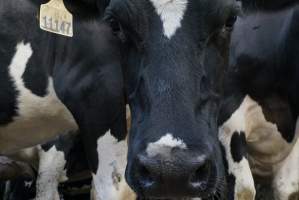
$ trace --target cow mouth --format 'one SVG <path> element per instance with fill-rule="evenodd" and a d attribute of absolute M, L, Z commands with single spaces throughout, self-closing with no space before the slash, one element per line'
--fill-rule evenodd
<path fill-rule="evenodd" d="M 227 187 L 226 178 L 222 178 L 215 176 L 214 181 L 210 181 L 209 183 L 210 189 L 206 190 L 202 195 L 204 196 L 200 197 L 182 197 L 174 198 L 176 197 L 170 198 L 156 198 L 150 197 L 152 198 L 146 198 L 138 196 L 136 200 L 227 200 L 227 195 L 226 197 L 227 191 Z"/>

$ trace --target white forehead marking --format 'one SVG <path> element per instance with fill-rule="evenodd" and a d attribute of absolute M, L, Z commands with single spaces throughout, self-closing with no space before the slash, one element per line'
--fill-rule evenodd
<path fill-rule="evenodd" d="M 154 6 L 162 21 L 164 30 L 164 35 L 168 37 L 170 39 L 175 33 L 177 29 L 181 27 L 181 19 L 182 21 L 184 15 L 187 8 L 188 0 L 150 0 Z"/>
<path fill-rule="evenodd" d="M 146 150 L 148 156 L 153 157 L 159 154 L 168 155 L 169 155 L 171 149 L 176 148 L 185 149 L 187 148 L 186 144 L 182 140 L 178 138 L 174 138 L 172 134 L 168 133 L 166 135 L 162 137 L 157 141 L 153 143 L 149 143 Z"/>

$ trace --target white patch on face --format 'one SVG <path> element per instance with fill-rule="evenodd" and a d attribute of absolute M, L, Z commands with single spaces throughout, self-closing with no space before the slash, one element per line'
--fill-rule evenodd
<path fill-rule="evenodd" d="M 63 152 L 57 150 L 55 146 L 52 147 L 52 148 L 47 151 L 42 150 L 44 149 L 39 148 L 39 158 L 40 158 L 38 175 L 37 180 L 37 189 L 36 200 L 59 200 L 58 186 L 60 182 L 63 182 L 67 180 L 65 167 L 66 163 L 65 157 Z"/>
<path fill-rule="evenodd" d="M 299 194 L 299 143 L 299 139 L 296 139 L 296 142 L 291 152 L 285 160 L 279 165 L 277 173 L 275 175 L 273 182 L 273 186 L 275 197 L 275 199 L 280 200 L 290 199 L 290 196 L 295 193 Z M 297 135 L 299 132 L 299 120 L 297 120 L 296 133 Z M 297 198 L 293 197 L 293 199 L 298 199 L 298 195 Z"/>
<path fill-rule="evenodd" d="M 153 157 L 157 155 L 161 154 L 165 156 L 169 156 L 173 148 L 187 149 L 187 148 L 186 144 L 182 140 L 178 138 L 174 138 L 172 134 L 168 133 L 166 135 L 162 137 L 157 141 L 153 143 L 149 143 L 146 149 L 146 152 L 149 157 Z"/>
<path fill-rule="evenodd" d="M 131 193 L 132 197 L 134 195 L 127 185 L 124 177 L 127 160 L 127 140 L 119 141 L 114 137 L 113 137 L 109 131 L 105 135 L 98 139 L 97 144 L 98 159 L 99 163 L 98 169 L 96 174 L 93 174 L 93 178 L 96 196 L 96 200 L 125 200 L 125 197 L 123 195 Z M 128 191 L 125 193 L 123 192 Z"/>
<path fill-rule="evenodd" d="M 170 39 L 181 26 L 181 21 L 183 18 L 187 8 L 188 0 L 150 0 L 154 6 L 156 10 L 156 11 L 161 18 L 161 20 L 163 24 L 164 31 L 164 35 L 168 37 Z"/>
<path fill-rule="evenodd" d="M 25 87 L 22 76 L 25 71 L 28 62 L 33 52 L 30 44 L 25 44 L 22 42 L 17 45 L 15 54 L 9 66 L 9 74 L 15 85 L 16 89 L 19 93 L 17 100 L 18 104 L 17 109 L 18 116 L 14 118 L 14 121 L 6 126 L 0 127 L 0 153 L 5 154 L 38 144 L 39 143 L 43 143 L 54 137 L 59 133 L 67 131 L 76 130 L 77 126 L 71 114 L 58 98 L 53 87 L 53 80 L 49 77 L 48 90 L 47 95 L 43 97 L 37 96 Z"/>

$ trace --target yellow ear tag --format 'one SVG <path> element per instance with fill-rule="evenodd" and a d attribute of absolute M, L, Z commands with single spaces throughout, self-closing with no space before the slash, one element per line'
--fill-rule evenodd
<path fill-rule="evenodd" d="M 64 4 L 63 0 L 52 0 L 46 4 L 42 4 L 40 8 L 40 28 L 43 30 L 54 33 L 70 37 L 73 37 L 73 17 L 71 13 L 67 10 Z"/>

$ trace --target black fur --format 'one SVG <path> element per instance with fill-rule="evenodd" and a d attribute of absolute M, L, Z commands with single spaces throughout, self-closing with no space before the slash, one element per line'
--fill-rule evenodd
<path fill-rule="evenodd" d="M 231 145 L 230 143 L 231 150 L 231 154 L 234 161 L 235 162 L 241 162 L 244 156 L 246 159 L 247 155 L 247 145 L 245 133 L 243 132 L 237 133 L 239 132 L 234 132 L 231 139 Z"/>

